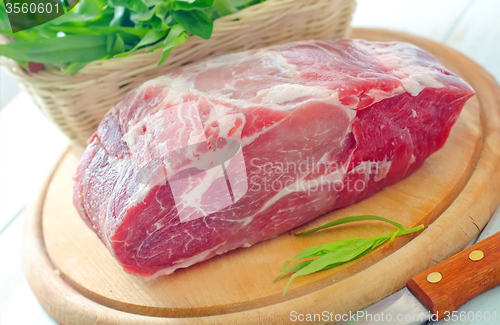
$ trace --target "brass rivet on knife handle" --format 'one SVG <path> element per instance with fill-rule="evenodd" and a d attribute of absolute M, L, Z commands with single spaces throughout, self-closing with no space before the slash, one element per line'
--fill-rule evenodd
<path fill-rule="evenodd" d="M 453 312 L 466 302 L 478 295 L 490 289 L 500 285 L 500 232 L 481 241 L 459 253 L 447 259 L 412 278 L 407 283 L 408 289 L 434 314 L 438 314 L 438 319 L 445 317 L 445 312 Z M 435 283 L 428 280 L 428 276 L 436 271 L 442 275 L 441 280 Z"/>
<path fill-rule="evenodd" d="M 442 278 L 442 274 L 438 272 L 430 272 L 427 277 L 427 281 L 430 283 L 438 283 Z"/>
<path fill-rule="evenodd" d="M 473 250 L 469 255 L 469 259 L 473 261 L 477 261 L 482 260 L 484 256 L 484 252 L 480 250 Z"/>

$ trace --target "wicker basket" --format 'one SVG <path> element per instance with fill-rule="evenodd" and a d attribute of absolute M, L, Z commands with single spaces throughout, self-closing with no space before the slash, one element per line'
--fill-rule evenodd
<path fill-rule="evenodd" d="M 78 146 L 85 146 L 87 140 L 97 127 L 103 116 L 125 93 L 146 81 L 166 73 L 175 68 L 190 62 L 225 53 L 267 46 L 288 41 L 313 38 L 341 38 L 347 35 L 352 14 L 355 7 L 355 0 L 269 0 L 253 6 L 231 15 L 223 17 L 215 21 L 212 37 L 208 41 L 194 36 L 188 38 L 187 42 L 175 48 L 163 66 L 157 67 L 161 51 L 146 54 L 146 48 L 126 57 L 91 62 L 76 74 L 70 77 L 55 67 L 47 66 L 39 73 L 30 73 L 23 70 L 13 61 L 0 56 L 0 63 L 8 68 L 24 86 L 44 114 L 51 120 Z"/>

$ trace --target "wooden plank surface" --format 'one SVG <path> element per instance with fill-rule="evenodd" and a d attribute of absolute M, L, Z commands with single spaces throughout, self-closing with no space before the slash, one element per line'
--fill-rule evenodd
<path fill-rule="evenodd" d="M 476 0 L 471 4 L 453 30 L 445 41 L 446 44 L 460 51 L 466 55 L 474 59 L 477 63 L 481 65 L 496 78 L 500 82 L 500 2 L 497 0 Z"/>
<path fill-rule="evenodd" d="M 63 134 L 48 121 L 38 110 L 26 93 L 22 92 L 0 111 L 0 258 L 2 262 L 0 269 L 0 325 L 19 324 L 55 324 L 54 320 L 45 312 L 31 290 L 25 278 L 21 268 L 20 245 L 22 236 L 23 214 L 26 203 L 35 196 L 47 174 L 51 169 L 64 148 L 68 145 L 68 141 Z"/>
<path fill-rule="evenodd" d="M 0 204 L 0 231 L 11 221 L 14 216 L 22 210 L 29 198 L 35 195 L 43 179 L 53 166 L 61 150 L 67 146 L 68 142 L 63 134 L 48 121 L 40 112 L 25 93 L 21 93 L 0 112 Z"/>
<path fill-rule="evenodd" d="M 458 22 L 463 14 L 471 4 L 471 0 L 406 0 L 402 1 L 394 0 L 357 0 L 357 6 L 356 11 L 353 17 L 352 25 L 356 27 L 378 28 L 382 28 L 402 31 L 425 37 L 433 40 L 443 42 L 446 37 L 453 28 Z"/>
<path fill-rule="evenodd" d="M 29 286 L 21 269 L 21 261 L 19 256 L 22 234 L 22 229 L 24 220 L 18 217 L 0 237 L 0 257 L 2 261 L 0 269 L 0 324 L 4 325 L 11 324 L 55 324 L 51 317 L 47 314 L 38 301 Z"/>
<path fill-rule="evenodd" d="M 19 87 L 10 74 L 4 67 L 0 67 L 0 110 L 10 102 L 17 94 L 20 90 Z"/>
<path fill-rule="evenodd" d="M 500 2 L 496 0 L 477 0 L 472 2 L 468 9 L 465 11 L 453 30 L 449 34 L 446 43 L 472 58 L 494 76 L 500 82 Z M 462 319 L 455 319 L 443 320 L 439 322 L 433 322 L 433 324 L 460 325 L 465 325 L 496 324 L 500 323 L 500 287 L 497 287 L 482 294 L 465 304 L 457 310 L 457 315 L 462 316 Z M 485 228 L 478 239 L 481 240 L 494 233 L 500 231 L 500 206 L 489 223 Z M 489 316 L 489 320 L 485 320 L 485 316 Z M 470 317 L 472 311 L 475 317 Z"/>

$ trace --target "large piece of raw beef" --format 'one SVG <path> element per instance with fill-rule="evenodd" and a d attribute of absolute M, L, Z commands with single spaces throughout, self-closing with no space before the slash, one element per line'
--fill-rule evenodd
<path fill-rule="evenodd" d="M 89 142 L 75 175 L 74 202 L 79 214 L 97 234 L 126 272 L 145 277 L 167 274 L 239 247 L 247 247 L 301 225 L 327 212 L 356 202 L 407 176 L 418 168 L 430 154 L 442 147 L 464 104 L 475 93 L 464 81 L 441 66 L 431 55 L 412 45 L 404 43 L 377 43 L 358 40 L 310 40 L 229 55 L 190 65 L 171 74 L 151 80 L 126 96 L 108 113 Z"/>

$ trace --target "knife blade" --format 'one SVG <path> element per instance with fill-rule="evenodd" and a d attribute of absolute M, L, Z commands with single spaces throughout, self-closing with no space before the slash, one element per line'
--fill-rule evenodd
<path fill-rule="evenodd" d="M 467 301 L 488 290 L 500 285 L 500 231 L 500 222 L 493 222 L 495 218 L 500 220 L 500 206 L 488 224 L 495 227 L 494 231 L 490 228 L 486 227 L 479 238 L 477 243 L 469 247 L 412 278 L 407 282 L 407 286 L 399 291 L 373 305 L 356 313 L 355 321 L 350 320 L 339 324 L 365 325 L 386 324 L 414 325 L 426 323 L 428 321 L 437 321 L 449 316 Z"/>

